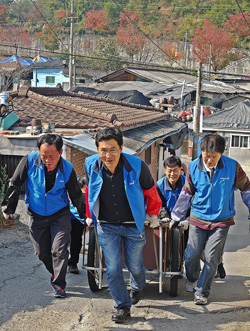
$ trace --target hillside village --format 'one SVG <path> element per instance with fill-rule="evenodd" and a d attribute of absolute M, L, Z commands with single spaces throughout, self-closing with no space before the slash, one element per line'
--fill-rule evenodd
<path fill-rule="evenodd" d="M 0 204 L 10 181 L 22 157 L 37 150 L 37 141 L 45 133 L 56 133 L 64 139 L 62 157 L 72 164 L 78 178 L 85 175 L 84 168 L 85 159 L 96 153 L 95 137 L 98 131 L 105 128 L 120 128 L 123 134 L 123 152 L 137 156 L 148 166 L 155 183 L 166 173 L 162 162 L 170 156 L 177 155 L 186 166 L 200 154 L 199 142 L 206 133 L 219 133 L 226 141 L 224 154 L 238 161 L 249 177 L 250 168 L 250 9 L 248 1 L 219 0 L 198 2 L 174 1 L 136 1 L 126 0 L 120 5 L 116 1 L 44 0 L 2 0 L 0 7 Z M 102 264 L 98 262 L 98 270 L 93 276 L 98 286 L 95 293 L 90 292 L 88 273 L 82 269 L 77 277 L 69 276 L 69 305 L 53 301 L 46 291 L 47 275 L 34 257 L 28 237 L 28 220 L 24 201 L 25 187 L 22 187 L 15 222 L 6 226 L 0 212 L 0 253 L 4 265 L 3 279 L 0 283 L 0 302 L 5 302 L 0 321 L 4 326 L 3 330 L 95 330 L 110 330 L 110 320 L 106 316 L 112 304 Z M 237 194 L 236 198 L 238 226 L 230 234 L 225 250 L 226 280 L 215 279 L 214 302 L 206 309 L 193 310 L 189 295 L 185 293 L 182 270 L 178 272 L 179 298 L 172 298 L 161 292 L 171 292 L 171 281 L 159 279 L 159 288 L 153 272 L 159 273 L 159 265 L 149 268 L 149 279 L 144 301 L 133 310 L 136 319 L 129 324 L 124 324 L 124 330 L 196 330 L 199 323 L 203 331 L 220 330 L 249 330 L 249 233 L 247 209 Z M 163 247 L 155 248 L 168 235 L 153 231 L 153 236 L 147 238 L 154 249 L 149 253 L 162 260 Z M 89 233 L 85 232 L 81 256 L 83 269 L 88 263 L 86 256 L 89 252 Z M 10 282 L 17 293 L 18 289 L 15 277 L 19 277 L 24 285 L 12 303 L 9 296 Z M 8 279 L 14 265 L 13 278 Z M 35 293 L 37 278 L 40 286 Z M 28 262 L 32 267 L 30 273 Z"/>

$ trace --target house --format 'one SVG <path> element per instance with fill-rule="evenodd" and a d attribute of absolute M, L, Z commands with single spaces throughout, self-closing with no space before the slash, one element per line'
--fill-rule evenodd
<path fill-rule="evenodd" d="M 137 104 L 141 105 L 152 106 L 151 104 L 146 97 L 140 92 L 136 90 L 118 91 L 120 90 L 112 91 L 100 89 L 97 89 L 80 85 L 79 87 L 79 85 L 69 90 L 72 92 L 89 95 L 92 96 L 96 96 L 102 98 L 106 98 L 112 100 L 120 101 Z"/>
<path fill-rule="evenodd" d="M 53 124 L 56 133 L 62 134 L 65 141 L 65 148 L 64 155 L 74 166 L 79 176 L 83 174 L 83 166 L 85 158 L 96 151 L 94 144 L 89 144 L 89 138 L 93 139 L 96 132 L 99 128 L 110 127 L 120 127 L 124 134 L 124 147 L 134 154 L 138 156 L 148 164 L 155 181 L 165 173 L 162 165 L 164 158 L 168 156 L 175 151 L 179 156 L 181 149 L 181 144 L 187 132 L 187 125 L 175 119 L 171 119 L 169 115 L 150 106 L 144 106 L 111 100 L 69 92 L 65 92 L 62 88 L 31 87 L 26 84 L 18 91 L 10 93 L 14 108 L 14 113 L 21 119 L 12 126 L 10 134 L 4 136 L 0 135 L 0 139 L 6 142 L 0 141 L 0 167 L 9 158 L 8 163 L 16 164 L 13 160 L 14 156 L 26 155 L 31 149 L 36 150 L 36 141 L 38 136 L 30 134 L 32 119 L 41 119 L 42 123 Z M 86 135 L 80 137 L 76 143 L 75 136 L 81 134 Z"/>
<path fill-rule="evenodd" d="M 196 96 L 195 93 L 197 86 L 197 77 L 194 76 L 183 71 L 168 71 L 156 69 L 126 67 L 99 78 L 94 82 L 104 84 L 108 82 L 117 83 L 120 87 L 123 82 L 133 82 L 136 86 L 137 82 L 139 87 L 141 82 L 146 83 L 164 84 L 168 88 L 162 93 L 158 95 L 155 95 L 155 98 L 168 98 L 169 96 L 173 96 L 176 104 L 187 104 L 191 101 L 195 101 Z M 222 95 L 226 97 L 239 94 L 247 94 L 249 91 L 233 85 L 218 81 L 210 81 L 202 79 L 201 103 L 205 105 L 210 105 L 214 98 Z M 181 100 L 187 96 L 187 101 Z M 182 90 L 184 85 L 184 91 Z"/>
<path fill-rule="evenodd" d="M 250 151 L 250 100 L 246 100 L 231 107 L 215 113 L 212 115 L 204 117 L 203 122 L 203 133 L 216 132 L 224 137 L 226 141 L 226 147 L 225 154 L 237 160 L 240 164 L 245 165 L 249 165 Z"/>
<path fill-rule="evenodd" d="M 36 63 L 32 65 L 33 72 L 32 87 L 55 87 L 59 84 L 61 84 L 64 90 L 68 90 L 69 86 L 69 59 L 57 58 L 52 60 L 44 62 Z M 81 61 L 76 60 L 74 65 L 76 78 L 75 78 L 77 83 L 84 83 L 85 81 L 84 72 L 86 65 Z"/>
<path fill-rule="evenodd" d="M 192 83 L 197 81 L 197 78 L 193 76 L 182 71 L 168 71 L 156 69 L 140 68 L 128 67 L 124 67 L 119 70 L 113 72 L 94 80 L 98 83 L 102 82 L 119 81 L 129 81 L 152 82 L 156 82 L 165 84 L 171 86 L 177 84 L 183 84 L 184 80 L 188 84 Z"/>

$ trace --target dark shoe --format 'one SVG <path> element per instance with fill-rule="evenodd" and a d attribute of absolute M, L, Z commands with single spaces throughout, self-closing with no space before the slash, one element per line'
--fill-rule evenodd
<path fill-rule="evenodd" d="M 77 266 L 75 265 L 69 265 L 69 269 L 68 267 L 69 272 L 75 274 L 79 274 L 79 270 Z"/>
<path fill-rule="evenodd" d="M 112 315 L 112 321 L 116 322 L 117 323 L 123 323 L 131 318 L 130 312 L 130 308 L 126 306 L 120 308 L 118 308 L 116 313 Z"/>
<path fill-rule="evenodd" d="M 138 303 L 141 298 L 142 294 L 142 290 L 131 290 L 130 294 L 131 300 L 132 305 L 134 305 Z"/>
<path fill-rule="evenodd" d="M 62 289 L 56 289 L 55 288 L 54 293 L 55 298 L 65 298 L 66 296 L 66 292 Z"/>
<path fill-rule="evenodd" d="M 222 262 L 218 265 L 217 273 L 221 279 L 225 278 L 226 277 L 226 273 Z"/>

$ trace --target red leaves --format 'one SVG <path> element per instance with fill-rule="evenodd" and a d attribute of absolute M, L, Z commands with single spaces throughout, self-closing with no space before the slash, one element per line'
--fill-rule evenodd
<path fill-rule="evenodd" d="M 86 17 L 84 21 L 85 27 L 94 31 L 99 31 L 108 30 L 109 24 L 108 14 L 106 11 L 102 10 L 93 10 L 86 13 Z"/>
<path fill-rule="evenodd" d="M 193 42 L 194 46 L 193 52 L 197 60 L 202 62 L 204 64 L 209 64 L 210 48 L 211 43 L 211 63 L 214 70 L 220 69 L 226 62 L 226 61 L 230 56 L 232 48 L 235 42 L 231 34 L 226 30 L 217 27 L 210 22 L 206 20 L 202 29 L 198 26 L 195 31 L 192 42 Z"/>
<path fill-rule="evenodd" d="M 31 43 L 30 35 L 29 34 L 26 30 L 25 28 L 18 27 L 14 27 L 6 28 L 0 27 L 0 41 L 3 42 L 7 43 L 10 45 L 17 45 L 21 43 Z"/>
<path fill-rule="evenodd" d="M 224 23 L 224 25 L 230 32 L 241 40 L 248 37 L 249 39 L 250 35 L 249 25 L 250 25 L 250 17 L 248 14 L 244 13 L 245 19 L 241 13 L 239 13 L 237 14 L 231 15 L 228 20 Z M 248 25 L 247 24 L 248 21 Z"/>

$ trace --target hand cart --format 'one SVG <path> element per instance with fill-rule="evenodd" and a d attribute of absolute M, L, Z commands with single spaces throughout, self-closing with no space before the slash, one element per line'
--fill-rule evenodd
<path fill-rule="evenodd" d="M 144 265 L 146 269 L 146 274 L 152 274 L 157 276 L 159 280 L 159 293 L 163 293 L 163 285 L 166 280 L 170 280 L 170 295 L 174 297 L 178 295 L 178 280 L 182 274 L 183 270 L 184 252 L 184 231 L 182 227 L 173 230 L 169 229 L 168 223 L 162 222 L 158 228 L 153 229 L 145 225 L 146 244 L 144 247 Z M 103 274 L 106 270 L 105 261 L 101 248 L 98 243 L 97 236 L 94 226 L 90 226 L 89 241 L 87 256 L 87 262 L 83 264 L 83 268 L 87 270 L 88 274 L 88 281 L 90 289 L 94 292 L 100 290 L 102 287 L 102 282 Z M 128 271 L 125 267 L 123 271 Z"/>

